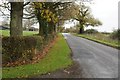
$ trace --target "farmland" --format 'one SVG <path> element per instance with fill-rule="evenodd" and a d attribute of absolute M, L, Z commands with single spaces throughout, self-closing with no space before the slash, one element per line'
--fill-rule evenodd
<path fill-rule="evenodd" d="M 90 40 L 104 44 L 112 47 L 119 48 L 120 47 L 118 43 L 119 43 L 119 40 L 110 38 L 110 34 L 106 34 L 98 33 L 96 34 L 76 34 L 77 36 L 85 38 Z"/>
<path fill-rule="evenodd" d="M 25 36 L 29 36 L 34 34 L 38 34 L 38 31 L 23 31 L 23 35 Z M 0 30 L 0 35 L 5 36 L 10 36 L 10 31 L 8 30 Z"/>

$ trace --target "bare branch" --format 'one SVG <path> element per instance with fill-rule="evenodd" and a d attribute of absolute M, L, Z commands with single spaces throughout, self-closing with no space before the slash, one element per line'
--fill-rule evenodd
<path fill-rule="evenodd" d="M 23 19 L 28 19 L 35 18 L 35 15 L 28 17 L 23 17 Z"/>
<path fill-rule="evenodd" d="M 80 20 L 76 18 L 72 18 L 74 19 L 78 21 Z"/>
<path fill-rule="evenodd" d="M 9 3 L 4 3 L 0 5 L 0 7 L 5 8 L 9 11 L 10 11 L 10 7 Z"/>
<path fill-rule="evenodd" d="M 29 4 L 31 2 L 27 2 L 22 6 L 25 6 Z"/>

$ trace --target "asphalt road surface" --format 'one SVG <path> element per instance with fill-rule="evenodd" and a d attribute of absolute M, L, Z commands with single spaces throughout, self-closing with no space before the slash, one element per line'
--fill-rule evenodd
<path fill-rule="evenodd" d="M 79 37 L 77 37 L 67 33 L 63 33 L 64 36 L 68 43 L 68 44 L 70 47 L 72 51 L 73 55 L 73 60 L 78 62 L 79 63 L 81 68 L 82 68 L 86 76 L 86 78 L 118 78 L 118 50 L 114 48 L 103 45 L 89 40 Z"/>

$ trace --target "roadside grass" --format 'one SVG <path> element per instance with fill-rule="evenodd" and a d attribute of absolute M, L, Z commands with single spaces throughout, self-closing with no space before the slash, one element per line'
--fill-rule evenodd
<path fill-rule="evenodd" d="M 0 68 L 0 79 L 2 79 L 2 68 Z"/>
<path fill-rule="evenodd" d="M 120 43 L 120 41 L 113 39 L 110 38 L 109 35 L 103 34 L 97 33 L 99 34 L 74 34 L 74 35 L 88 39 L 102 44 L 113 47 L 119 49 L 120 49 L 119 41 Z"/>
<path fill-rule="evenodd" d="M 38 34 L 38 31 L 23 31 L 23 35 L 26 36 L 30 36 L 34 34 Z M 4 36 L 10 36 L 10 33 L 9 32 L 11 31 L 7 30 L 0 30 L 0 34 Z"/>
<path fill-rule="evenodd" d="M 49 72 L 64 68 L 66 68 L 71 65 L 72 65 L 72 60 L 70 56 L 71 51 L 65 40 L 61 34 L 59 34 L 59 36 L 57 40 L 53 46 L 49 51 L 47 55 L 37 63 L 24 65 L 19 66 L 15 67 L 3 67 L 2 72 L 2 78 L 17 78 L 26 77 L 30 77 L 36 75 L 40 75 L 45 74 Z"/>

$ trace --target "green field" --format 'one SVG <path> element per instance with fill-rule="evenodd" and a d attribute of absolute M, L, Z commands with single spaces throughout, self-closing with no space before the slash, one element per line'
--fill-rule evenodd
<path fill-rule="evenodd" d="M 77 36 L 85 38 L 93 41 L 107 45 L 112 47 L 119 48 L 120 48 L 120 45 L 118 43 L 120 42 L 118 40 L 110 38 L 108 34 L 106 34 L 108 35 L 99 33 L 97 34 L 74 34 Z"/>
<path fill-rule="evenodd" d="M 23 31 L 23 35 L 25 36 L 29 36 L 34 34 L 38 34 L 38 31 Z M 10 31 L 8 30 L 0 30 L 0 35 L 6 36 L 10 36 Z"/>
<path fill-rule="evenodd" d="M 59 36 L 56 42 L 50 50 L 48 54 L 44 57 L 46 58 L 41 59 L 38 63 L 25 65 L 20 66 L 16 67 L 11 67 L 7 68 L 6 66 L 6 68 L 4 67 L 2 71 L 2 77 L 5 78 L 10 78 L 29 77 L 36 75 L 46 74 L 46 73 L 60 69 L 65 68 L 66 68 L 72 64 L 72 60 L 70 56 L 71 51 L 68 46 L 65 40 L 62 35 L 59 35 Z"/>

